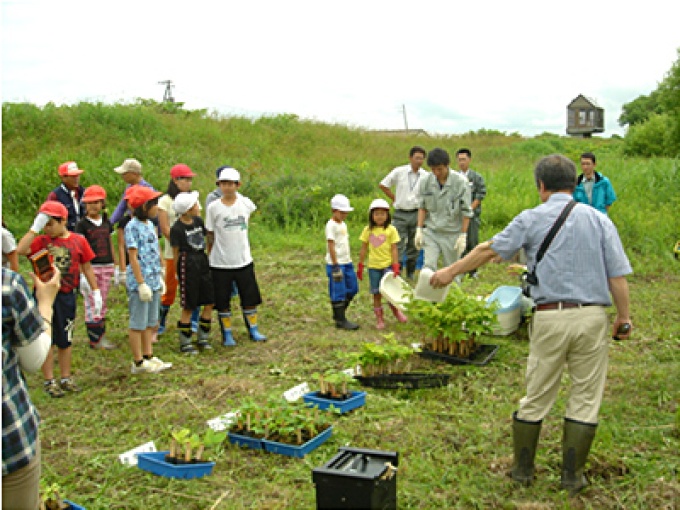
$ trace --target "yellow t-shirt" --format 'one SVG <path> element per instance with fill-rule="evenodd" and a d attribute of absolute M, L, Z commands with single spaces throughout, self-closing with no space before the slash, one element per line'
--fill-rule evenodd
<path fill-rule="evenodd" d="M 392 246 L 400 241 L 399 235 L 396 229 L 393 225 L 389 225 L 386 229 L 382 227 L 375 227 L 369 230 L 369 226 L 365 227 L 360 236 L 360 240 L 368 244 L 368 268 L 375 269 L 383 269 L 391 266 L 392 262 L 392 258 L 391 254 Z"/>

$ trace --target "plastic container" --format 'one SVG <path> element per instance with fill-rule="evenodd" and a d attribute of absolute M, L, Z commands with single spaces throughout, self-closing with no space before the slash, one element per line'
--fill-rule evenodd
<path fill-rule="evenodd" d="M 410 389 L 433 388 L 447 385 L 450 377 L 450 374 L 426 373 L 422 373 L 410 372 L 412 373 L 392 374 L 384 374 L 372 376 L 354 376 L 362 385 L 375 388 L 388 389 Z"/>
<path fill-rule="evenodd" d="M 235 433 L 228 432 L 228 441 L 232 444 L 239 446 L 247 447 L 253 449 L 263 449 L 263 445 L 261 439 Z"/>
<path fill-rule="evenodd" d="M 487 298 L 486 302 L 490 304 L 497 300 L 500 306 L 496 311 L 499 324 L 493 328 L 493 335 L 500 336 L 510 335 L 518 329 L 521 319 L 521 303 L 522 291 L 520 287 L 506 286 L 500 286 Z"/>
<path fill-rule="evenodd" d="M 381 294 L 389 303 L 403 311 L 405 311 L 405 307 L 410 301 L 410 294 L 412 290 L 409 284 L 404 279 L 399 276 L 395 277 L 392 271 L 384 274 L 381 280 L 379 289 Z"/>
<path fill-rule="evenodd" d="M 262 441 L 265 451 L 293 457 L 302 458 L 308 453 L 312 451 L 328 440 L 332 436 L 333 427 L 331 426 L 307 442 L 302 445 L 293 445 L 285 443 L 270 441 L 264 438 Z"/>
<path fill-rule="evenodd" d="M 308 393 L 303 396 L 303 400 L 310 405 L 318 407 L 318 409 L 323 410 L 327 409 L 333 406 L 343 414 L 362 406 L 365 405 L 366 396 L 366 392 L 351 391 L 348 398 L 343 400 L 326 398 L 320 395 L 320 391 L 317 391 Z"/>
<path fill-rule="evenodd" d="M 192 464 L 173 464 L 165 461 L 165 456 L 169 454 L 169 450 L 160 452 L 153 452 L 139 453 L 137 456 L 139 468 L 157 475 L 169 478 L 191 479 L 203 477 L 212 473 L 215 462 L 204 462 Z"/>
<path fill-rule="evenodd" d="M 499 345 L 485 344 L 480 344 L 474 352 L 467 358 L 460 358 L 447 354 L 429 350 L 423 350 L 419 352 L 419 355 L 424 358 L 440 361 L 455 365 L 472 365 L 483 366 L 488 364 L 490 360 L 494 358 L 499 348 Z"/>
<path fill-rule="evenodd" d="M 432 275 L 434 274 L 432 270 L 428 268 L 423 268 L 420 273 L 419 276 L 414 294 L 414 299 L 417 299 L 435 302 L 442 302 L 446 298 L 451 284 L 448 285 L 442 288 L 435 288 L 431 286 L 429 282 Z"/>
<path fill-rule="evenodd" d="M 63 502 L 65 504 L 69 505 L 68 509 L 69 508 L 71 510 L 86 510 L 85 507 L 79 505 L 68 500 L 64 499 Z"/>

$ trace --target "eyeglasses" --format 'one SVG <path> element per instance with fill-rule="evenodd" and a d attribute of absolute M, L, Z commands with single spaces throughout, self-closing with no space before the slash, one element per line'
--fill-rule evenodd
<path fill-rule="evenodd" d="M 177 177 L 178 180 L 183 180 L 192 181 L 193 179 L 193 177 L 187 176 Z"/>

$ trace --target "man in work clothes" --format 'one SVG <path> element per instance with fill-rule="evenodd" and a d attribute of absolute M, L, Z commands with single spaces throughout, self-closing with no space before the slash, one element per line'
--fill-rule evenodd
<path fill-rule="evenodd" d="M 481 203 L 486 195 L 486 186 L 483 177 L 475 171 L 469 168 L 471 159 L 471 151 L 466 148 L 461 148 L 456 153 L 458 165 L 461 174 L 468 180 L 471 193 L 471 207 L 474 214 L 470 221 L 467 233 L 467 244 L 462 256 L 467 255 L 479 242 L 479 230 L 481 223 Z M 470 276 L 475 277 L 477 271 L 470 271 Z"/>
<path fill-rule="evenodd" d="M 395 209 L 392 222 L 399 234 L 400 240 L 397 245 L 400 263 L 406 255 L 406 273 L 409 278 L 413 278 L 419 251 L 415 245 L 415 237 L 419 202 L 418 197 L 419 186 L 422 179 L 429 174 L 422 167 L 426 154 L 425 149 L 419 146 L 415 146 L 410 149 L 409 156 L 409 164 L 395 168 L 380 182 L 379 187 L 392 201 Z M 396 188 L 393 194 L 392 187 Z"/>
<path fill-rule="evenodd" d="M 440 148 L 435 148 L 428 154 L 427 163 L 432 172 L 420 181 L 419 208 L 415 240 L 416 248 L 424 250 L 424 266 L 436 272 L 438 266 L 438 261 L 441 255 L 445 267 L 458 260 L 465 248 L 467 240 L 467 232 L 473 212 L 471 208 L 470 189 L 468 182 L 463 176 L 449 168 L 450 158 L 449 153 Z"/>
<path fill-rule="evenodd" d="M 533 172 L 542 204 L 532 209 L 520 212 L 505 229 L 490 240 L 479 245 L 466 257 L 433 275 L 430 283 L 437 287 L 446 285 L 457 275 L 470 271 L 498 257 L 508 260 L 522 247 L 527 251 L 528 264 L 538 280 L 529 288 L 536 305 L 529 332 L 530 348 L 526 373 L 526 393 L 513 417 L 514 462 L 511 474 L 515 482 L 530 486 L 534 476 L 534 459 L 542 422 L 557 398 L 565 364 L 572 379 L 563 426 L 563 456 L 561 486 L 573 495 L 588 485 L 583 472 L 587 457 L 597 428 L 598 416 L 605 385 L 608 357 L 608 321 L 606 308 L 611 305 L 610 293 L 618 311 L 612 328 L 618 339 L 628 338 L 632 327 L 629 312 L 629 295 L 626 275 L 632 272 L 616 228 L 609 218 L 588 206 L 577 203 L 553 239 L 540 263 L 536 265 L 537 252 L 558 216 L 571 200 L 576 181 L 576 167 L 567 157 L 555 154 L 540 160 Z M 627 324 L 628 332 L 619 329 Z"/>

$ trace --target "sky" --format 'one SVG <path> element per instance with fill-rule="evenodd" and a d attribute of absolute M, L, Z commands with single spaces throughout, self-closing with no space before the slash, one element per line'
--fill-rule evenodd
<path fill-rule="evenodd" d="M 476 0 L 458 1 L 345 0 L 341 2 L 294 0 L 193 0 L 189 1 L 125 0 L 1 0 L 1 101 L 68 104 L 80 102 L 133 102 L 138 98 L 162 100 L 165 88 L 159 81 L 172 80 L 174 98 L 188 109 L 207 109 L 223 115 L 254 117 L 291 113 L 305 119 L 369 129 L 422 129 L 433 134 L 459 134 L 478 129 L 491 129 L 530 136 L 546 132 L 566 134 L 566 106 L 580 94 L 594 99 L 605 111 L 605 137 L 625 132 L 617 123 L 623 104 L 654 91 L 678 58 L 680 3 L 666 0 L 627 2 L 605 0 L 537 1 Z"/>

